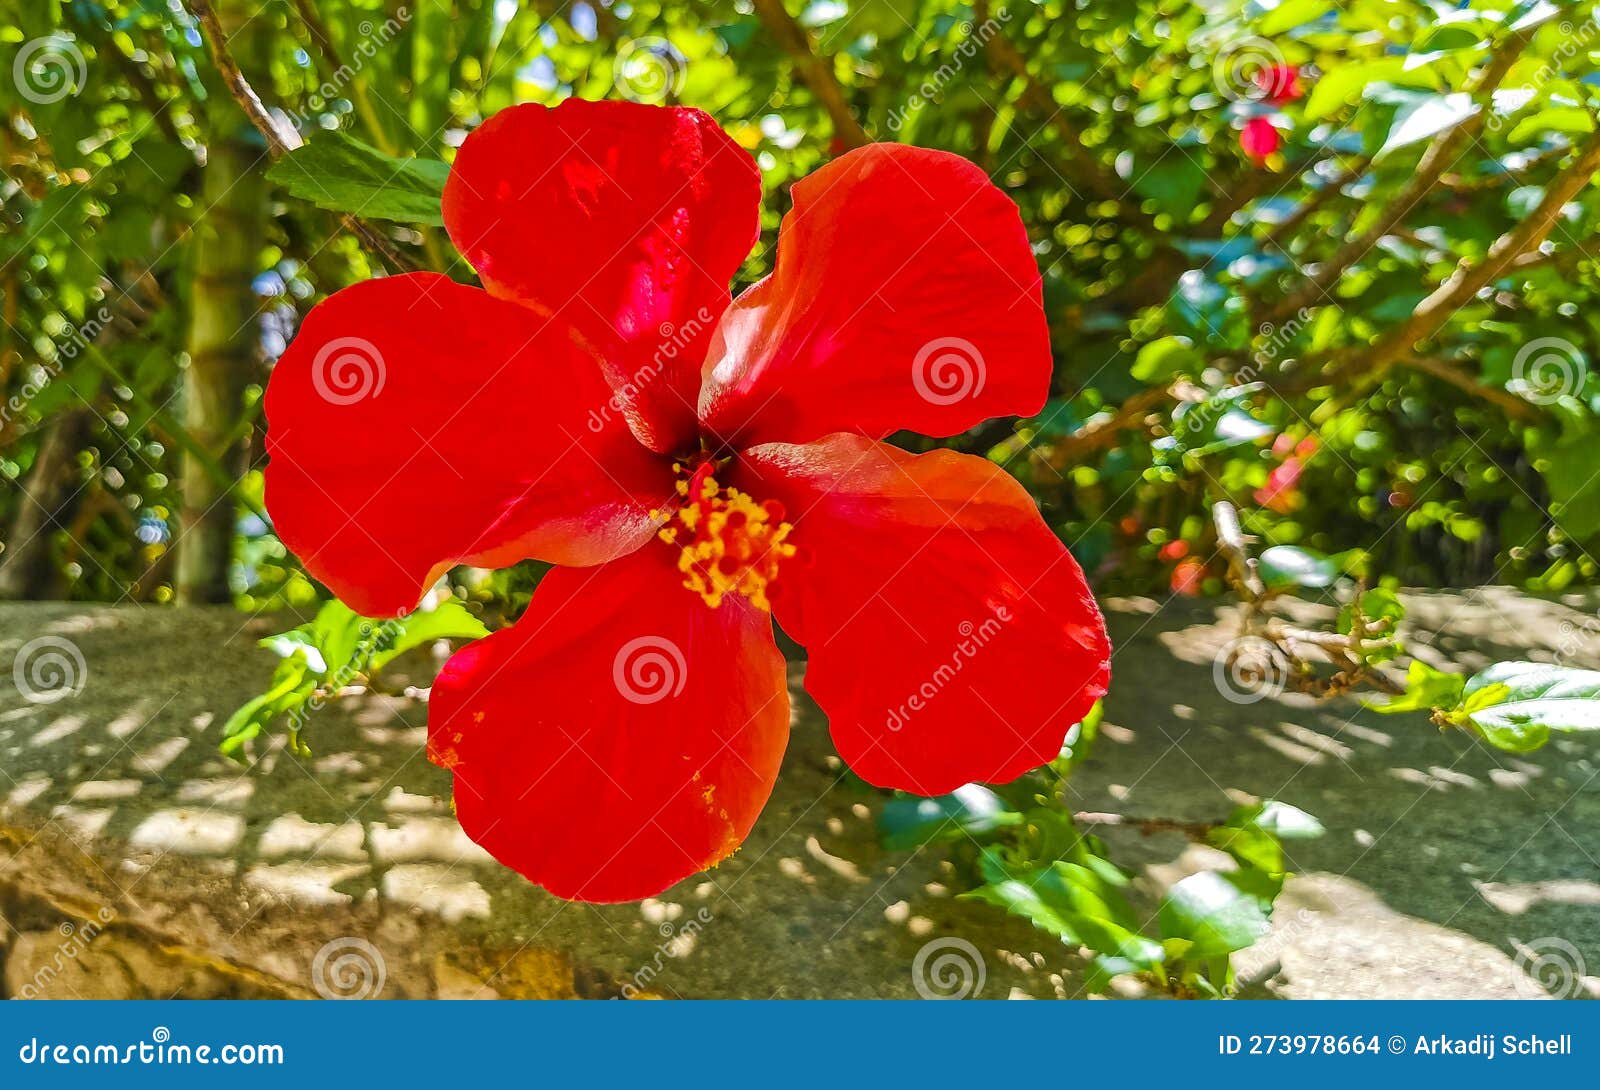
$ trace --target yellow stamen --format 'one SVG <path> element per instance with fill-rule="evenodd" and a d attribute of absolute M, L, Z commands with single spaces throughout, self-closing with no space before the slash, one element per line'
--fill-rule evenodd
<path fill-rule="evenodd" d="M 658 535 L 668 545 L 680 546 L 677 568 L 686 576 L 683 585 L 716 609 L 730 592 L 745 596 L 755 608 L 771 611 L 767 589 L 776 577 L 780 561 L 795 554 L 797 548 L 786 540 L 794 528 L 782 519 L 782 508 L 775 504 L 761 504 L 736 488 L 720 486 L 705 467 L 677 485 L 685 501 Z"/>

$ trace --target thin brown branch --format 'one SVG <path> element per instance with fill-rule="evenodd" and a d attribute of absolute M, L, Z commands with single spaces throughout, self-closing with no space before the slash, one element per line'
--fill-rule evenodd
<path fill-rule="evenodd" d="M 1306 307 L 1315 305 L 1341 278 L 1418 205 L 1448 169 L 1452 167 L 1480 129 L 1493 108 L 1492 96 L 1532 39 L 1532 28 L 1510 35 L 1495 52 L 1473 88 L 1476 109 L 1465 118 L 1434 136 L 1408 181 L 1382 209 L 1365 230 L 1347 240 L 1294 291 L 1256 316 L 1258 323 L 1276 323 Z"/>
<path fill-rule="evenodd" d="M 1132 396 L 1110 416 L 1087 424 L 1083 428 L 1059 441 L 1045 453 L 1045 460 L 1056 470 L 1076 463 L 1089 455 L 1111 446 L 1122 431 L 1141 426 L 1144 418 L 1175 396 L 1167 387 L 1151 387 Z"/>
<path fill-rule="evenodd" d="M 1373 157 L 1369 155 L 1358 159 L 1302 202 L 1287 216 L 1270 230 L 1263 240 L 1266 247 L 1278 247 L 1312 215 L 1342 193 L 1344 187 L 1360 179 L 1370 167 Z"/>
<path fill-rule="evenodd" d="M 1213 523 L 1219 548 L 1228 566 L 1230 579 L 1250 604 L 1257 602 L 1266 595 L 1266 588 L 1259 574 L 1256 561 L 1247 550 L 1236 507 L 1228 501 L 1219 501 L 1213 505 Z"/>
<path fill-rule="evenodd" d="M 231 95 L 254 127 L 260 132 L 267 143 L 270 157 L 275 160 L 302 146 L 303 140 L 294 126 L 273 113 L 266 107 L 233 57 L 228 46 L 228 36 L 209 0 L 190 0 L 190 5 L 203 27 L 211 56 Z M 392 267 L 403 271 L 416 269 L 416 265 L 402 255 L 374 228 L 351 214 L 342 213 L 340 223 Z"/>
<path fill-rule="evenodd" d="M 1218 827 L 1220 822 L 1189 821 L 1162 817 L 1139 817 L 1107 812 L 1079 811 L 1072 816 L 1078 825 L 1095 826 L 1113 826 L 1134 828 L 1145 835 L 1161 832 L 1179 832 L 1193 840 L 1203 842 L 1210 831 Z"/>
<path fill-rule="evenodd" d="M 809 34 L 788 11 L 783 0 L 753 0 L 757 15 L 791 60 L 802 80 L 822 105 L 832 121 L 835 135 L 848 148 L 857 148 L 869 143 L 870 139 L 850 108 L 843 89 L 834 73 L 832 58 L 824 57 L 817 52 Z"/>
<path fill-rule="evenodd" d="M 1473 396 L 1493 403 L 1509 416 L 1519 420 L 1532 421 L 1539 419 L 1543 413 L 1536 405 L 1501 388 L 1487 385 L 1449 361 L 1432 357 L 1409 356 L 1396 363 L 1433 376 Z"/>
<path fill-rule="evenodd" d="M 1485 287 L 1509 271 L 1518 257 L 1538 249 L 1559 220 L 1562 210 L 1600 168 L 1600 130 L 1595 131 L 1579 148 L 1577 156 L 1546 188 L 1538 208 L 1493 243 L 1484 258 L 1475 264 L 1463 259 L 1448 279 L 1417 306 L 1410 317 L 1370 348 L 1353 351 L 1321 382 L 1336 383 L 1366 371 L 1379 371 L 1407 357 L 1415 344 L 1435 334 L 1450 317 Z"/>
<path fill-rule="evenodd" d="M 228 36 L 209 0 L 190 0 L 190 4 L 204 29 L 211 56 L 230 93 L 252 124 L 266 140 L 273 160 L 300 147 L 303 141 L 295 127 L 273 114 L 263 103 L 233 57 L 228 46 Z"/>

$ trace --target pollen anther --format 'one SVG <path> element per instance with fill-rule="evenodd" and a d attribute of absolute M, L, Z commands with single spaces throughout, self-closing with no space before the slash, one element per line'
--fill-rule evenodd
<path fill-rule="evenodd" d="M 742 595 L 756 608 L 771 611 L 768 587 L 776 578 L 781 560 L 794 556 L 797 548 L 786 540 L 794 527 L 783 520 L 783 508 L 776 503 L 760 503 L 736 488 L 721 486 L 710 473 L 709 462 L 677 483 L 684 501 L 658 535 L 662 541 L 680 548 L 677 567 L 685 576 L 683 585 L 715 609 L 730 592 Z"/>

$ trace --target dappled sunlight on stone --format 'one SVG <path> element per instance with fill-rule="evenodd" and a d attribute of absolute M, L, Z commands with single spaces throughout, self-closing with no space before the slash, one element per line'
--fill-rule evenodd
<path fill-rule="evenodd" d="M 244 832 L 244 822 L 239 816 L 224 812 L 187 809 L 171 809 L 154 812 L 135 828 L 127 840 L 131 848 L 163 852 L 172 852 L 182 855 L 225 855 L 239 844 Z"/>
<path fill-rule="evenodd" d="M 326 824 L 309 822 L 292 812 L 272 820 L 261 834 L 257 847 L 258 854 L 265 859 L 289 857 L 318 857 L 336 860 L 366 860 L 363 828 L 357 823 Z"/>
<path fill-rule="evenodd" d="M 110 821 L 113 811 L 108 808 L 82 808 L 74 806 L 63 805 L 52 809 L 51 818 L 72 836 L 81 842 L 89 842 L 100 836 Z"/>
<path fill-rule="evenodd" d="M 132 770 L 158 776 L 191 744 L 189 739 L 180 737 L 167 739 L 145 750 L 134 757 L 131 763 Z"/>
<path fill-rule="evenodd" d="M 434 861 L 455 864 L 498 865 L 487 852 L 468 838 L 457 822 L 450 818 L 418 818 L 402 819 L 394 829 L 384 824 L 374 824 L 370 830 L 373 850 L 379 862 L 386 863 Z"/>
<path fill-rule="evenodd" d="M 314 906 L 348 905 L 353 901 L 352 895 L 333 889 L 337 884 L 357 878 L 368 872 L 368 868 L 360 864 L 333 865 L 295 862 L 278 864 L 263 864 L 252 867 L 244 873 L 243 882 L 247 888 L 295 905 Z"/>
<path fill-rule="evenodd" d="M 86 781 L 75 786 L 72 791 L 70 797 L 73 802 L 97 802 L 129 799 L 137 795 L 143 786 L 142 780 L 116 780 L 114 781 Z"/>
<path fill-rule="evenodd" d="M 48 790 L 53 784 L 48 778 L 38 777 L 30 777 L 18 781 L 8 794 L 6 800 L 9 807 L 21 809 L 30 805 Z"/>
<path fill-rule="evenodd" d="M 85 718 L 80 715 L 65 715 L 55 720 L 32 735 L 30 744 L 36 747 L 49 746 L 77 733 L 85 725 Z"/>
<path fill-rule="evenodd" d="M 1277 730 L 1293 742 L 1344 761 L 1355 753 L 1352 748 L 1335 738 L 1305 726 L 1291 722 L 1284 721 L 1277 724 Z"/>
<path fill-rule="evenodd" d="M 191 780 L 179 785 L 177 796 L 179 801 L 200 803 L 208 805 L 236 808 L 245 806 L 254 794 L 256 785 L 253 781 L 241 777 L 232 779 Z"/>
<path fill-rule="evenodd" d="M 382 886 L 384 896 L 399 904 L 415 908 L 438 916 L 446 922 L 454 923 L 469 918 L 487 918 L 490 914 L 490 897 L 481 885 L 449 867 L 431 864 L 405 864 L 392 867 L 383 875 Z"/>
<path fill-rule="evenodd" d="M 1580 906 L 1600 906 L 1600 885 L 1593 881 L 1573 879 L 1554 879 L 1542 881 L 1517 883 L 1475 882 L 1474 886 L 1488 904 L 1509 915 L 1521 915 L 1542 904 L 1556 904 Z"/>
<path fill-rule="evenodd" d="M 981 950 L 989 972 L 984 998 L 1080 995 L 1082 960 L 1033 926 L 956 895 L 971 886 L 957 850 L 885 851 L 875 824 L 885 795 L 846 775 L 792 666 L 794 732 L 774 794 L 745 847 L 718 867 L 639 905 L 565 906 L 496 864 L 461 833 L 449 810 L 450 778 L 418 753 L 426 705 L 390 696 L 334 700 L 308 722 L 309 761 L 288 754 L 274 726 L 238 766 L 216 754 L 220 724 L 270 676 L 272 660 L 253 640 L 284 625 L 276 618 L 247 629 L 233 612 L 120 610 L 83 640 L 92 680 L 81 694 L 42 711 L 0 691 L 0 792 L 9 816 L 47 841 L 84 843 L 64 856 L 107 897 L 150 907 L 166 945 L 188 939 L 275 979 L 273 995 L 309 992 L 309 963 L 323 942 L 361 935 L 381 950 L 391 972 L 386 996 L 611 995 L 648 966 L 653 996 L 913 996 L 910 961 L 928 940 L 960 935 Z M 1279 995 L 1353 994 L 1367 973 L 1420 994 L 1507 995 L 1516 941 L 1564 934 L 1599 966 L 1591 861 L 1558 829 L 1524 844 L 1550 813 L 1580 841 L 1596 819 L 1600 795 L 1571 792 L 1590 750 L 1513 758 L 1440 733 L 1422 716 L 1381 718 L 1342 701 L 1227 702 L 1212 684 L 1211 657 L 1226 630 L 1209 606 L 1146 602 L 1140 611 L 1110 611 L 1118 658 L 1099 745 L 1068 787 L 1075 808 L 1205 819 L 1271 794 L 1321 817 L 1329 835 L 1288 845 L 1297 876 L 1256 969 L 1280 961 Z M 1199 861 L 1180 834 L 1108 830 L 1143 899 Z M 235 994 L 268 984 L 249 974 L 236 980 L 196 979 L 193 994 Z M 0 631 L 39 632 L 34 607 L 0 606 Z M 1346 953 L 1361 944 L 1408 967 L 1403 977 Z M 41 731 L 72 717 L 82 722 L 52 744 L 31 745 Z M 1523 628 L 1543 632 L 1542 604 L 1524 604 Z M 158 772 L 134 766 L 137 755 L 171 752 Z M 1457 597 L 1432 603 L 1442 619 Z M 140 962 L 161 983 L 169 970 Z"/>

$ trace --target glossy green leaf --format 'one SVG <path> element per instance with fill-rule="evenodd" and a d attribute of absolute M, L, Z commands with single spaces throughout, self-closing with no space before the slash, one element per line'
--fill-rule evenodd
<path fill-rule="evenodd" d="M 1312 550 L 1296 546 L 1278 545 L 1263 550 L 1258 559 L 1258 569 L 1263 581 L 1269 588 L 1280 589 L 1296 587 L 1317 589 L 1331 586 L 1339 575 L 1338 567 L 1327 557 Z"/>
<path fill-rule="evenodd" d="M 877 820 L 883 846 L 893 850 L 906 850 L 937 839 L 953 839 L 965 836 L 981 837 L 998 829 L 1016 825 L 1022 821 L 1022 815 L 1012 809 L 994 792 L 978 784 L 968 784 L 947 795 L 930 798 L 894 798 L 885 803 Z"/>
<path fill-rule="evenodd" d="M 1180 375 L 1193 375 L 1204 365 L 1204 356 L 1196 350 L 1189 338 L 1173 336 L 1160 339 L 1143 346 L 1139 351 L 1131 370 L 1132 377 L 1149 385 L 1165 384 Z"/>
<path fill-rule="evenodd" d="M 432 160 L 391 157 L 345 133 L 334 131 L 316 134 L 307 144 L 283 157 L 268 170 L 268 177 L 282 186 L 292 195 L 321 207 L 366 218 L 430 225 L 442 225 L 441 197 L 448 170 L 446 164 Z"/>
<path fill-rule="evenodd" d="M 1206 958 L 1224 955 L 1249 947 L 1269 931 L 1270 898 L 1263 899 L 1259 880 L 1237 872 L 1203 871 L 1178 881 L 1163 897 L 1157 914 L 1162 936 L 1188 939 L 1192 944 L 1185 953 L 1185 958 Z"/>
<path fill-rule="evenodd" d="M 1465 675 L 1438 670 L 1419 660 L 1413 660 L 1408 669 L 1404 693 L 1381 704 L 1367 703 L 1367 707 L 1384 714 L 1412 711 L 1424 711 L 1436 708 L 1453 709 L 1461 699 L 1467 680 Z"/>

